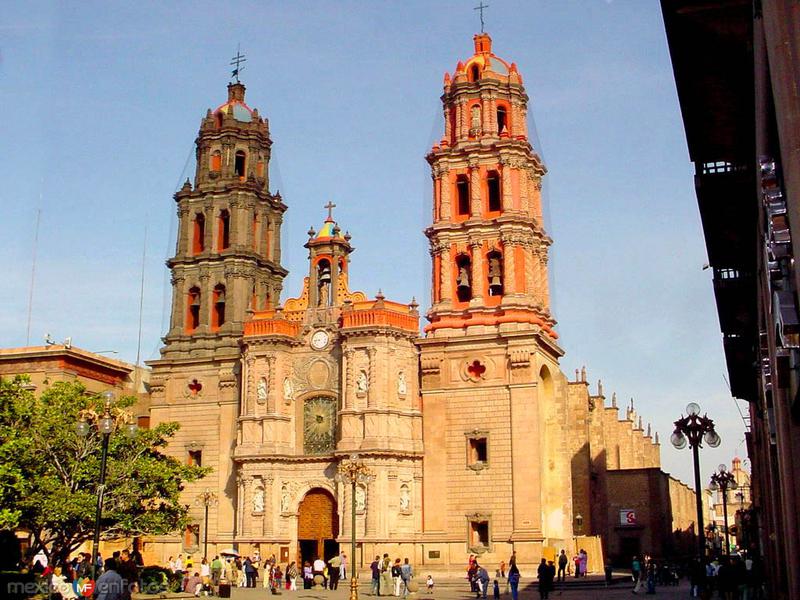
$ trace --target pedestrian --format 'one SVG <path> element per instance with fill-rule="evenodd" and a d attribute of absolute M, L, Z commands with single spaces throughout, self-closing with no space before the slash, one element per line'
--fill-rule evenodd
<path fill-rule="evenodd" d="M 431 574 L 430 573 L 427 577 L 426 585 L 427 587 L 427 592 L 428 594 L 432 594 L 434 590 L 434 580 Z"/>
<path fill-rule="evenodd" d="M 211 573 L 212 583 L 216 589 L 221 579 L 222 571 L 223 564 L 218 555 L 215 555 L 211 563 Z"/>
<path fill-rule="evenodd" d="M 391 573 L 391 562 L 388 553 L 384 553 L 382 562 L 381 563 L 381 576 L 380 589 L 383 595 L 391 595 L 392 586 Z"/>
<path fill-rule="evenodd" d="M 338 583 L 340 578 L 341 568 L 341 563 L 342 559 L 341 555 L 334 555 L 328 562 L 329 589 L 334 590 L 338 589 Z"/>
<path fill-rule="evenodd" d="M 558 582 L 564 582 L 566 577 L 566 569 L 569 561 L 564 549 L 562 549 L 558 558 Z"/>
<path fill-rule="evenodd" d="M 400 593 L 401 582 L 401 562 L 400 558 L 397 558 L 391 568 L 391 573 L 393 584 L 394 596 L 399 597 Z"/>
<path fill-rule="evenodd" d="M 117 571 L 117 567 L 116 562 L 112 559 L 106 560 L 104 573 L 99 577 L 95 583 L 94 592 L 94 600 L 123 600 L 124 596 L 124 583 L 122 578 Z"/>
<path fill-rule="evenodd" d="M 340 566 L 339 579 L 342 580 L 346 580 L 346 574 L 347 556 L 343 550 L 340 554 L 341 562 Z"/>
<path fill-rule="evenodd" d="M 500 598 L 500 588 L 499 583 L 497 578 L 495 578 L 493 582 L 493 599 L 495 600 L 499 600 Z"/>
<path fill-rule="evenodd" d="M 381 561 L 379 555 L 375 555 L 375 559 L 370 565 L 372 580 L 371 579 L 372 587 L 372 595 L 376 596 L 380 596 L 380 565 Z"/>
<path fill-rule="evenodd" d="M 413 569 L 409 562 L 409 558 L 405 558 L 403 564 L 400 568 L 400 579 L 402 580 L 403 594 L 403 598 L 407 598 L 409 591 L 408 587 L 410 582 L 413 577 Z"/>
<path fill-rule="evenodd" d="M 541 599 L 547 599 L 549 590 L 547 583 L 547 566 L 546 559 L 542 558 L 539 565 L 537 570 L 538 588 L 539 594 Z"/>
<path fill-rule="evenodd" d="M 297 566 L 295 561 L 291 561 L 286 570 L 286 590 L 297 591 L 297 581 L 298 573 Z"/>
<path fill-rule="evenodd" d="M 306 560 L 303 567 L 303 573 L 304 589 L 311 589 L 313 584 L 313 570 L 311 564 Z"/>
<path fill-rule="evenodd" d="M 487 598 L 488 586 L 490 578 L 488 572 L 482 565 L 478 567 L 477 577 L 479 593 L 478 595 L 484 600 Z"/>
<path fill-rule="evenodd" d="M 521 577 L 521 575 L 516 565 L 515 561 L 509 568 L 508 580 L 511 590 L 512 600 L 518 600 L 518 587 Z"/>
<path fill-rule="evenodd" d="M 579 562 L 580 564 L 581 576 L 586 577 L 588 570 L 588 554 L 582 547 L 579 553 Z"/>

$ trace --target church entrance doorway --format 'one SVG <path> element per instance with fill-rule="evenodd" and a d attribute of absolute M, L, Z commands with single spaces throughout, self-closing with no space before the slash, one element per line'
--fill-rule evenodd
<path fill-rule="evenodd" d="M 336 501 L 330 492 L 322 488 L 312 488 L 305 496 L 299 505 L 298 514 L 298 559 L 302 565 L 307 561 L 310 563 L 318 557 L 326 561 L 339 553 L 339 546 L 336 540 L 338 536 L 338 514 Z"/>

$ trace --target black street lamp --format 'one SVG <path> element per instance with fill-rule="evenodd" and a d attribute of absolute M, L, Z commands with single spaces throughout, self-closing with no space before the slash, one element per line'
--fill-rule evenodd
<path fill-rule="evenodd" d="M 75 427 L 78 434 L 85 438 L 89 436 L 94 427 L 102 437 L 101 446 L 101 456 L 100 477 L 97 489 L 97 496 L 91 566 L 92 580 L 96 582 L 97 557 L 101 531 L 101 520 L 105 487 L 107 459 L 110 436 L 116 428 L 124 425 L 124 432 L 129 437 L 135 437 L 138 428 L 136 424 L 129 422 L 129 414 L 118 409 L 114 410 L 112 404 L 114 397 L 114 391 L 107 391 L 102 394 L 105 401 L 103 414 L 99 414 L 90 409 L 81 410 Z"/>
<path fill-rule="evenodd" d="M 351 571 L 350 594 L 349 600 L 358 600 L 358 587 L 357 570 L 355 566 L 356 548 L 356 488 L 358 483 L 367 483 L 373 479 L 373 475 L 362 460 L 361 462 L 357 454 L 352 454 L 349 459 L 340 462 L 338 470 L 335 480 L 344 484 L 350 483 L 351 489 Z"/>
<path fill-rule="evenodd" d="M 209 507 L 215 505 L 217 502 L 217 495 L 208 488 L 204 489 L 206 490 L 197 496 L 195 503 L 204 507 L 204 546 L 203 557 L 208 560 L 207 546 L 208 542 L 208 519 Z"/>
<path fill-rule="evenodd" d="M 713 491 L 719 490 L 722 494 L 725 537 L 725 554 L 730 556 L 730 549 L 728 525 L 727 502 L 727 493 L 728 489 L 735 490 L 738 486 L 735 477 L 732 473 L 727 471 L 726 465 L 720 464 L 718 468 L 718 472 L 713 473 L 711 477 L 710 489 Z"/>
<path fill-rule="evenodd" d="M 671 442 L 676 449 L 684 449 L 688 443 L 693 453 L 693 457 L 696 499 L 697 521 L 697 535 L 699 556 L 702 561 L 705 554 L 705 549 L 702 492 L 700 480 L 699 449 L 704 441 L 711 447 L 719 446 L 721 439 L 715 430 L 713 420 L 705 416 L 699 416 L 700 406 L 693 402 L 688 404 L 686 408 L 687 416 L 682 415 L 680 419 L 674 422 L 675 429 L 671 437 Z"/>

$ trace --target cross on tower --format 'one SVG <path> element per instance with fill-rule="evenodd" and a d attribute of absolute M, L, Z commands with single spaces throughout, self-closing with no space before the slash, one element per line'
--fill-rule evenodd
<path fill-rule="evenodd" d="M 338 206 L 330 201 L 323 207 L 327 209 L 328 209 L 328 215 L 327 220 L 329 221 L 333 221 L 332 216 L 332 209 Z"/>
<path fill-rule="evenodd" d="M 239 73 L 245 68 L 240 64 L 246 61 L 245 55 L 241 55 L 240 48 L 237 44 L 237 55 L 231 59 L 230 65 L 235 66 L 231 76 L 236 78 L 236 82 L 239 83 Z"/>
<path fill-rule="evenodd" d="M 482 0 L 481 1 L 479 5 L 480 6 L 475 7 L 474 10 L 478 10 L 480 11 L 481 33 L 484 33 L 484 15 L 483 13 L 484 9 L 489 7 L 489 5 L 484 5 L 482 1 Z"/>

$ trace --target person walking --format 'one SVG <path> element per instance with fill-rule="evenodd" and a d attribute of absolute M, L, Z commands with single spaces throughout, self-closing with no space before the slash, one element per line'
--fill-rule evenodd
<path fill-rule="evenodd" d="M 381 561 L 379 555 L 376 555 L 374 560 L 370 566 L 371 573 L 372 595 L 376 596 L 380 596 L 380 565 Z"/>
<path fill-rule="evenodd" d="M 384 553 L 382 562 L 381 563 L 381 572 L 380 591 L 385 595 L 391 595 L 392 591 L 391 566 L 391 562 L 388 553 Z"/>
<path fill-rule="evenodd" d="M 562 549 L 560 554 L 558 558 L 558 582 L 564 582 L 566 575 L 566 570 L 569 560 L 565 552 L 565 549 Z"/>
<path fill-rule="evenodd" d="M 518 588 L 521 577 L 521 575 L 517 567 L 516 562 L 510 565 L 508 577 L 509 585 L 511 589 L 512 600 L 518 600 Z"/>
<path fill-rule="evenodd" d="M 347 558 L 346 554 L 343 550 L 340 554 L 341 561 L 339 569 L 339 580 L 346 580 L 347 572 L 346 573 L 347 562 Z"/>
<path fill-rule="evenodd" d="M 588 554 L 582 547 L 579 553 L 579 560 L 580 566 L 581 576 L 586 577 L 588 570 Z"/>
<path fill-rule="evenodd" d="M 410 582 L 413 577 L 413 569 L 409 562 L 409 558 L 405 558 L 403 564 L 400 568 L 400 578 L 402 582 L 403 598 L 407 598 L 409 594 L 409 590 L 408 587 Z"/>
<path fill-rule="evenodd" d="M 488 587 L 490 579 L 489 575 L 487 571 L 483 566 L 479 566 L 477 574 L 478 588 L 479 592 L 478 596 L 482 598 L 482 600 L 486 600 L 487 596 Z"/>
<path fill-rule="evenodd" d="M 397 558 L 391 568 L 391 573 L 393 584 L 394 596 L 399 597 L 400 593 L 401 583 L 401 559 Z"/>
<path fill-rule="evenodd" d="M 218 555 L 215 555 L 211 563 L 211 575 L 212 583 L 215 588 L 216 589 L 221 579 L 223 565 L 221 560 Z"/>
<path fill-rule="evenodd" d="M 334 590 L 338 589 L 338 583 L 340 578 L 341 568 L 341 562 L 342 560 L 341 555 L 336 555 L 328 560 L 328 567 L 329 589 Z"/>

